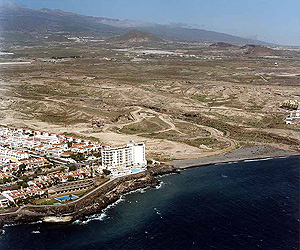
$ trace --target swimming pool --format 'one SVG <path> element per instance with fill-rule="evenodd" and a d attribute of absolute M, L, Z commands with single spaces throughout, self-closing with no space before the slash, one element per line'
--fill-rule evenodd
<path fill-rule="evenodd" d="M 135 168 L 130 170 L 132 171 L 130 172 L 138 172 L 142 170 L 139 168 Z"/>
<path fill-rule="evenodd" d="M 71 199 L 71 200 L 79 198 L 78 196 L 72 194 L 71 197 L 68 195 L 56 198 L 55 199 L 59 201 L 66 201 Z"/>

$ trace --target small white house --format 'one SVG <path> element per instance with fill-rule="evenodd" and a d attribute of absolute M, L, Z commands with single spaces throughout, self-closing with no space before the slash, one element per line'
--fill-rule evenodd
<path fill-rule="evenodd" d="M 295 110 L 297 111 L 292 111 L 288 117 L 286 119 L 286 123 L 287 125 L 300 123 L 300 110 Z"/>
<path fill-rule="evenodd" d="M 9 206 L 9 201 L 6 197 L 1 194 L 0 195 L 0 208 L 5 208 Z"/>

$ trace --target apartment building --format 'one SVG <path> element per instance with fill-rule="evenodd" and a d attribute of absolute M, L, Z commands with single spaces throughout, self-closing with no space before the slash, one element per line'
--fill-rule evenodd
<path fill-rule="evenodd" d="M 115 171 L 121 171 L 127 169 L 131 170 L 130 169 L 134 167 L 138 167 L 142 168 L 146 166 L 145 151 L 145 145 L 143 142 L 139 143 L 135 143 L 133 142 L 121 147 L 112 147 L 107 145 L 103 145 L 101 152 L 102 154 L 102 167 L 106 168 L 114 172 Z"/>

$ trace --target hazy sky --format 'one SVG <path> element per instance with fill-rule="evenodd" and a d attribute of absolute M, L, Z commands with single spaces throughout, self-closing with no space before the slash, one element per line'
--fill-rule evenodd
<path fill-rule="evenodd" d="M 171 22 L 189 24 L 204 29 L 227 33 L 244 37 L 256 37 L 260 40 L 274 43 L 290 45 L 300 45 L 300 0 L 14 0 L 14 2 L 30 8 L 38 9 L 43 8 L 59 9 L 78 13 L 86 15 L 123 19 L 128 19 L 166 24 Z"/>

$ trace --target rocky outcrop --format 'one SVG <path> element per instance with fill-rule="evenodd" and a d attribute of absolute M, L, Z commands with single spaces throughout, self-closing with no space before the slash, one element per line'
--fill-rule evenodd
<path fill-rule="evenodd" d="M 245 54 L 251 57 L 259 57 L 270 56 L 274 56 L 278 55 L 278 51 L 272 49 L 264 46 L 251 44 L 248 44 L 240 48 L 242 49 L 246 49 L 246 50 Z"/>
<path fill-rule="evenodd" d="M 141 43 L 160 43 L 167 42 L 153 34 L 146 32 L 139 31 L 135 30 L 132 30 L 128 32 L 119 36 L 108 39 L 109 42 L 114 42 L 126 44 Z"/>
<path fill-rule="evenodd" d="M 210 47 L 220 48 L 224 49 L 222 48 L 229 48 L 236 47 L 235 45 L 223 42 L 219 42 L 217 43 L 211 44 Z"/>
<path fill-rule="evenodd" d="M 0 216 L 0 223 L 26 223 L 41 220 L 46 216 L 72 216 L 72 220 L 83 219 L 87 216 L 101 211 L 101 210 L 118 200 L 120 196 L 134 190 L 147 187 L 155 187 L 160 183 L 155 176 L 176 172 L 174 166 L 162 164 L 158 166 L 149 167 L 147 171 L 140 173 L 115 179 L 109 182 L 101 188 L 82 199 L 79 199 L 78 201 L 58 206 L 52 206 L 43 205 L 39 206 L 29 205 L 26 206 L 16 213 L 9 214 L 11 215 Z"/>

